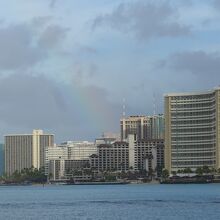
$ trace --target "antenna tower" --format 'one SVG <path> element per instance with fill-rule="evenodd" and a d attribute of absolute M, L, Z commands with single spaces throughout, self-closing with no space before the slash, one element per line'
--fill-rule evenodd
<path fill-rule="evenodd" d="M 123 119 L 125 119 L 126 115 L 126 111 L 125 98 L 123 98 Z"/>
<path fill-rule="evenodd" d="M 156 115 L 156 96 L 154 92 L 153 97 L 153 115 Z"/>

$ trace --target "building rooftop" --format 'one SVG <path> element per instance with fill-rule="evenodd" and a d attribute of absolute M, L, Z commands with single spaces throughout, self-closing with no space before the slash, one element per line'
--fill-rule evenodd
<path fill-rule="evenodd" d="M 220 90 L 220 87 L 216 87 L 212 90 L 205 91 L 191 92 L 175 93 L 170 93 L 164 94 L 164 97 L 179 96 L 187 96 L 200 95 L 204 95 L 211 94 L 218 90 Z"/>

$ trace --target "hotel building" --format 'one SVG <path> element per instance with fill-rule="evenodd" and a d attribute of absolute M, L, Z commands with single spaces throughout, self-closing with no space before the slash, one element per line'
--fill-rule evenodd
<path fill-rule="evenodd" d="M 128 137 L 129 134 L 133 134 L 137 136 L 135 137 L 140 140 L 143 139 L 164 139 L 164 116 L 162 115 L 156 115 L 152 116 L 131 116 L 120 120 L 121 132 L 121 140 L 125 141 Z"/>
<path fill-rule="evenodd" d="M 65 145 L 66 145 L 68 150 L 68 159 L 75 160 L 88 160 L 90 155 L 97 153 L 97 146 L 93 143 L 95 142 L 81 141 L 69 141 L 65 143 L 62 144 Z"/>
<path fill-rule="evenodd" d="M 128 142 L 116 142 L 112 144 L 102 144 L 98 146 L 98 154 L 93 154 L 90 158 L 90 162 L 91 168 L 100 172 L 105 171 L 122 171 L 126 172 L 130 170 L 131 171 L 141 171 L 145 170 L 147 172 L 151 170 L 157 173 L 158 168 L 162 170 L 164 166 L 164 142 L 162 139 L 158 140 L 136 140 L 134 135 L 129 135 L 127 141 Z"/>
<path fill-rule="evenodd" d="M 186 168 L 190 168 L 194 170 L 199 167 L 206 166 L 214 168 L 220 168 L 220 88 L 217 88 L 211 91 L 198 93 L 185 93 L 169 94 L 165 95 L 165 168 L 169 170 L 169 172 L 176 171 Z"/>
<path fill-rule="evenodd" d="M 160 172 L 164 166 L 164 140 L 162 139 L 148 139 L 136 140 L 134 135 L 129 135 L 128 139 L 129 147 L 129 165 L 130 169 L 132 167 L 134 171 L 138 171 L 145 170 L 148 172 L 151 170 L 155 172 L 156 173 Z"/>
<path fill-rule="evenodd" d="M 59 180 L 67 180 L 73 177 L 74 177 L 74 171 L 77 171 L 82 170 L 89 167 L 89 160 L 76 160 L 61 159 L 57 160 L 50 160 L 49 163 L 49 168 L 50 180 L 54 181 Z"/>
<path fill-rule="evenodd" d="M 45 156 L 45 148 L 48 146 L 54 146 L 54 135 L 50 134 L 44 134 L 42 130 L 33 130 L 32 134 L 11 135 L 7 135 L 3 138 L 5 138 L 5 171 L 7 175 L 11 175 L 16 171 L 20 171 L 25 168 L 29 168 L 33 167 L 38 169 L 44 166 Z"/>
<path fill-rule="evenodd" d="M 53 147 L 47 147 L 45 153 L 45 174 L 47 175 L 52 174 L 52 176 L 53 180 L 61 178 L 65 178 L 69 177 L 67 175 L 68 171 L 72 171 L 78 169 L 82 169 L 84 165 L 89 163 L 89 158 L 92 154 L 96 154 L 97 152 L 97 147 L 93 142 L 83 141 L 69 141 L 65 142 L 60 145 Z"/>
<path fill-rule="evenodd" d="M 55 147 L 50 146 L 45 148 L 45 175 L 48 175 L 49 173 L 49 167 L 50 161 L 55 160 L 67 160 L 68 158 L 68 150 L 67 146 L 53 146 Z"/>
<path fill-rule="evenodd" d="M 97 154 L 94 154 L 90 156 L 90 165 L 92 169 L 98 171 L 98 172 L 109 171 L 125 171 L 125 172 L 129 170 L 129 146 L 127 142 L 116 142 L 112 144 L 102 144 L 97 147 Z"/>

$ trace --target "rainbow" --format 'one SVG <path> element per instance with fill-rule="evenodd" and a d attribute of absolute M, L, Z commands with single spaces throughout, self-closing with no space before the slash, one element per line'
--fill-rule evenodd
<path fill-rule="evenodd" d="M 104 129 L 108 129 L 108 123 L 112 123 L 112 118 L 111 116 L 112 114 L 108 107 L 105 103 L 105 99 L 104 101 L 99 99 L 99 96 L 92 94 L 90 89 L 82 86 L 73 85 L 72 84 L 69 92 L 68 90 L 68 94 L 71 94 L 71 97 L 68 98 L 73 102 L 76 102 L 79 107 L 77 108 L 80 109 L 80 114 L 88 120 L 87 122 L 88 126 L 89 126 L 96 130 L 100 132 L 102 132 L 107 131 Z"/>

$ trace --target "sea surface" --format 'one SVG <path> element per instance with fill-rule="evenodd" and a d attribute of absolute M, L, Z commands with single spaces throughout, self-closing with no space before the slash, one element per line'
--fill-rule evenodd
<path fill-rule="evenodd" d="M 129 185 L 117 185 L 85 186 L 40 186 L 0 186 L 0 219 L 17 219 L 21 220 L 28 219 L 40 220 L 51 219 L 98 220 L 118 220 L 123 219 L 127 220 L 150 219 L 180 220 L 185 219 L 189 220 L 192 219 L 205 220 L 220 219 L 220 184 L 183 185 L 135 184 Z"/>

